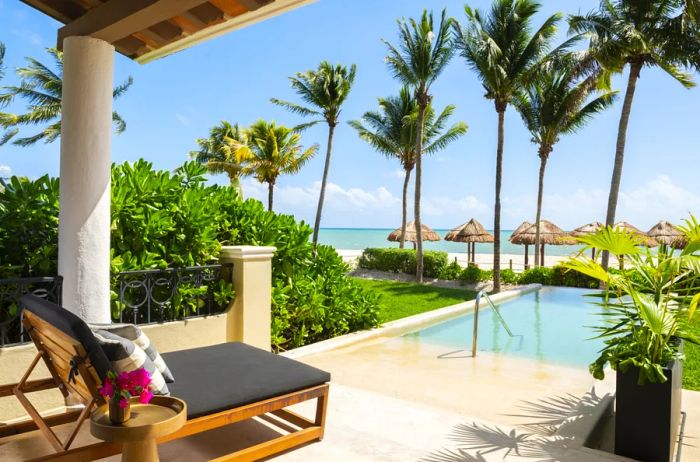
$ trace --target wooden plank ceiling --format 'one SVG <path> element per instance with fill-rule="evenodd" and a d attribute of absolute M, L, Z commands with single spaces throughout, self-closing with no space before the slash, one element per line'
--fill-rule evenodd
<path fill-rule="evenodd" d="M 62 48 L 62 42 L 65 37 L 80 35 L 96 37 L 113 44 L 118 52 L 140 62 L 146 62 L 168 54 L 229 30 L 247 25 L 310 2 L 312 0 L 21 0 L 65 25 L 58 31 L 58 49 Z"/>

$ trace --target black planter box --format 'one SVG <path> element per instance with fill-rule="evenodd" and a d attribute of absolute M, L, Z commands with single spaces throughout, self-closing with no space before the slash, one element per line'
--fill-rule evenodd
<path fill-rule="evenodd" d="M 649 383 L 637 385 L 639 369 L 631 369 L 624 373 L 617 371 L 615 425 L 615 454 L 646 462 L 668 462 L 672 460 L 679 434 L 682 382 L 682 361 L 673 361 L 663 370 L 668 380 L 663 383 Z"/>

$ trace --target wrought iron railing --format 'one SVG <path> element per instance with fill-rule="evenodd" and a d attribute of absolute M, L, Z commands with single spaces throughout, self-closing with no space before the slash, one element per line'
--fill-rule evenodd
<path fill-rule="evenodd" d="M 0 346 L 4 346 L 28 342 L 29 338 L 24 331 L 22 321 L 22 311 L 19 306 L 19 298 L 26 294 L 30 293 L 58 304 L 61 304 L 62 282 L 62 277 L 58 276 L 51 277 L 35 277 L 0 279 Z"/>
<path fill-rule="evenodd" d="M 215 264 L 201 266 L 148 270 L 124 271 L 112 277 L 112 291 L 111 312 L 113 321 L 139 324 L 156 323 L 187 319 L 221 313 L 226 310 L 233 296 L 233 290 L 230 283 L 231 264 Z M 23 294 L 31 293 L 61 305 L 62 276 L 40 277 L 0 279 L 0 347 L 29 342 L 30 340 L 23 330 L 21 310 L 18 301 Z"/>
<path fill-rule="evenodd" d="M 113 278 L 113 290 L 112 317 L 115 322 L 127 322 L 138 324 L 165 322 L 221 313 L 227 309 L 230 297 L 226 297 L 230 284 L 221 284 L 223 274 L 230 272 L 231 265 L 211 265 L 150 270 L 123 271 Z"/>

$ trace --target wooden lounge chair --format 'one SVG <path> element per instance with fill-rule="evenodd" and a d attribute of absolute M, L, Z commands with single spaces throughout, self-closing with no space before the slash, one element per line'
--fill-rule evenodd
<path fill-rule="evenodd" d="M 287 358 L 244 344 L 235 342 L 162 354 L 176 381 L 168 384 L 172 395 L 182 399 L 187 403 L 188 421 L 180 431 L 159 440 L 159 444 L 270 413 L 296 430 L 268 441 L 232 453 L 217 460 L 257 460 L 323 437 L 330 378 L 328 373 Z M 39 429 L 57 452 L 35 460 L 68 461 L 93 460 L 120 453 L 122 444 L 102 442 L 74 448 L 71 445 L 81 426 L 95 406 L 105 402 L 97 391 L 111 364 L 87 325 L 79 317 L 55 304 L 31 295 L 21 298 L 24 326 L 39 352 L 19 383 L 10 385 L 0 385 L 0 397 L 15 394 L 32 419 L 0 428 L 0 437 Z M 66 398 L 85 404 L 83 409 L 43 418 L 26 397 L 27 393 L 56 387 Z M 317 399 L 315 419 L 311 420 L 284 408 L 310 399 Z M 59 439 L 50 427 L 75 421 L 75 430 L 64 442 Z M 29 380 L 32 371 L 42 359 L 53 377 L 41 380 Z"/>

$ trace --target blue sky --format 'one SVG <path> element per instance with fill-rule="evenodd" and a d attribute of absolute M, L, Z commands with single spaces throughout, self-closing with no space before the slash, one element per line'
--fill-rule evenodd
<path fill-rule="evenodd" d="M 464 20 L 463 1 L 395 0 L 322 0 L 279 17 L 218 38 L 145 66 L 116 55 L 115 83 L 133 75 L 135 85 L 114 105 L 129 124 L 126 133 L 113 137 L 113 159 L 117 162 L 146 158 L 158 168 L 173 169 L 186 160 L 198 137 L 205 136 L 209 128 L 222 119 L 247 125 L 261 117 L 292 125 L 302 120 L 269 103 L 269 98 L 296 99 L 286 77 L 315 66 L 322 60 L 358 65 L 357 80 L 341 116 L 344 121 L 358 118 L 367 110 L 376 109 L 376 98 L 398 93 L 399 84 L 393 80 L 383 60 L 387 49 L 380 39 L 397 40 L 396 18 L 418 16 L 424 7 L 444 8 L 459 20 Z M 697 177 L 700 154 L 697 111 L 700 106 L 700 89 L 686 90 L 660 71 L 644 69 L 639 83 L 630 124 L 618 217 L 646 229 L 660 219 L 679 221 L 690 211 L 700 214 L 700 188 Z M 461 58 L 456 56 L 432 89 L 435 106 L 457 105 L 453 120 L 467 122 L 470 132 L 462 139 L 424 162 L 423 221 L 434 227 L 449 228 L 475 217 L 491 228 L 495 166 L 496 116 L 492 103 L 484 99 L 480 84 Z M 547 171 L 543 216 L 567 228 L 604 219 L 620 108 L 620 102 L 575 135 L 563 138 L 554 150 Z M 360 140 L 348 125 L 338 127 L 323 226 L 333 227 L 396 227 L 400 220 L 401 173 L 397 162 L 382 157 Z M 506 229 L 534 218 L 538 162 L 535 148 L 517 113 L 511 109 L 507 112 L 503 193 L 503 222 Z M 43 48 L 54 45 L 58 23 L 15 0 L 0 0 L 0 40 L 7 45 L 5 85 L 17 82 L 12 69 L 23 64 L 25 55 L 48 61 Z M 324 152 L 320 153 L 299 175 L 282 177 L 278 183 L 275 208 L 313 223 Z M 36 177 L 46 173 L 58 175 L 59 143 L 28 148 L 0 147 L 0 172 Z M 558 1 L 546 0 L 538 21 L 566 6 L 565 13 L 590 10 L 598 4 L 595 0 Z M 325 144 L 327 127 L 320 125 L 303 133 L 303 144 Z M 250 178 L 244 182 L 246 196 L 265 198 L 266 189 Z M 487 9 L 490 1 L 472 0 L 469 5 Z M 615 89 L 624 89 L 625 76 L 615 80 Z M 212 177 L 212 181 L 226 183 L 225 177 Z M 17 103 L 9 111 L 22 109 Z M 562 23 L 561 39 L 567 30 Z"/>

